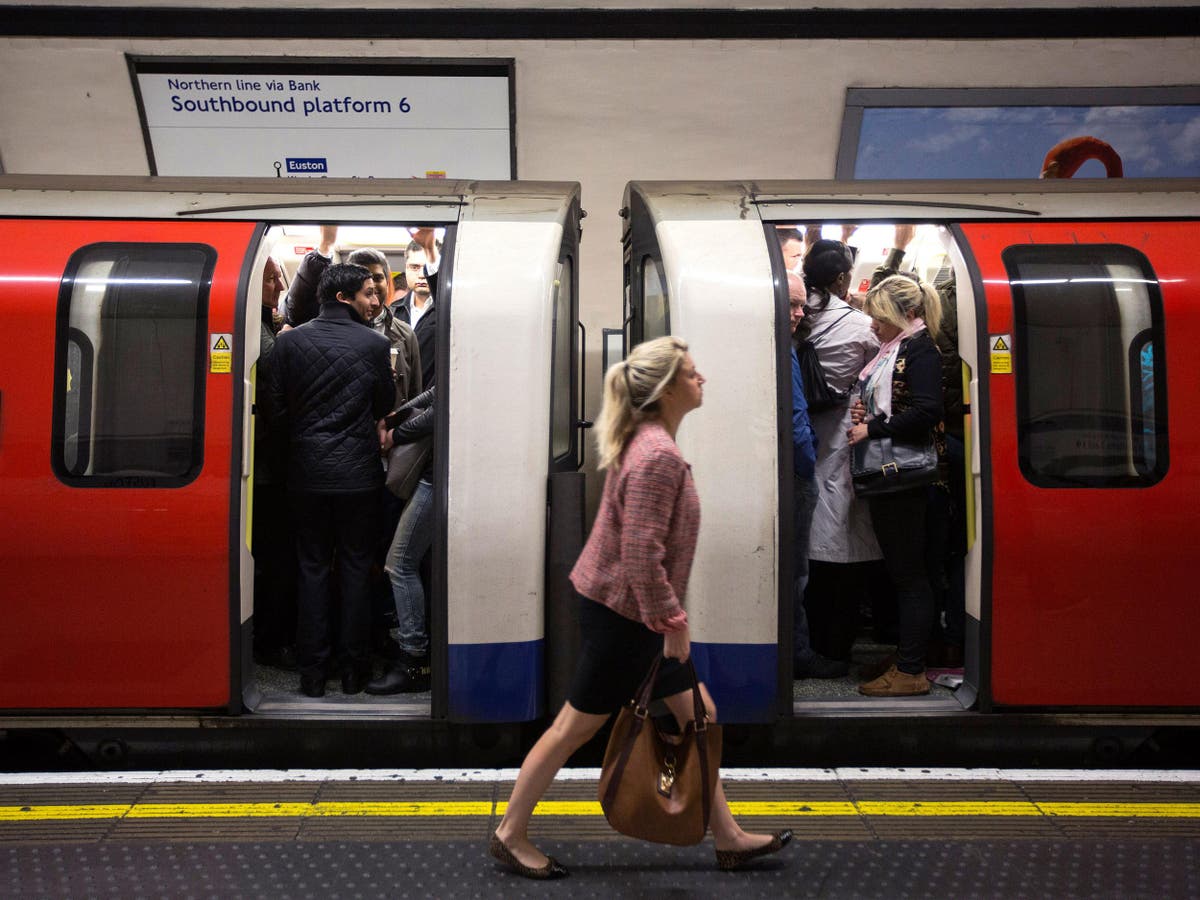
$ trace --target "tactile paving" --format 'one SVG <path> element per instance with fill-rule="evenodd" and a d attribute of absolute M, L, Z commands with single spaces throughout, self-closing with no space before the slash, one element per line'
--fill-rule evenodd
<path fill-rule="evenodd" d="M 61 847 L 17 846 L 0 849 L 0 893 L 28 898 L 161 896 L 322 898 L 329 897 L 521 897 L 537 895 L 583 898 L 623 896 L 850 897 L 1183 897 L 1200 895 L 1197 842 L 1185 840 L 1127 841 L 975 842 L 966 847 L 943 841 L 817 842 L 796 844 L 742 872 L 716 872 L 710 843 L 680 849 L 622 839 L 602 842 L 545 842 L 544 848 L 570 867 L 570 879 L 538 885 L 511 874 L 485 856 L 485 842 L 310 843 L 252 842 L 235 845 L 188 842 L 165 844 L 89 844 Z"/>

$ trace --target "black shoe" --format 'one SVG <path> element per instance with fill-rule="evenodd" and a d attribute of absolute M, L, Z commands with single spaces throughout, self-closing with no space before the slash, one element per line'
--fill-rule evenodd
<path fill-rule="evenodd" d="M 512 871 L 524 877 L 537 880 L 550 880 L 564 878 L 569 875 L 569 871 L 552 857 L 548 857 L 546 865 L 540 868 L 532 868 L 521 863 L 494 832 L 489 843 L 489 853 L 492 857 L 506 866 Z"/>
<path fill-rule="evenodd" d="M 360 694 L 366 686 L 370 678 L 370 670 L 355 666 L 343 668 L 341 675 L 342 692 L 347 695 Z"/>
<path fill-rule="evenodd" d="M 792 833 L 789 829 L 774 833 L 771 841 L 758 848 L 742 851 L 727 851 L 715 850 L 718 869 L 725 871 L 730 871 L 739 869 L 752 860 L 760 857 L 778 852 L 791 841 Z"/>
<path fill-rule="evenodd" d="M 275 668 L 285 671 L 297 672 L 299 667 L 296 657 L 294 647 L 285 646 L 264 650 L 255 650 L 253 656 L 255 664 Z"/>
<path fill-rule="evenodd" d="M 806 678 L 829 679 L 844 677 L 849 675 L 850 667 L 849 662 L 830 659 L 815 653 L 803 659 L 794 660 L 794 679 Z"/>
<path fill-rule="evenodd" d="M 322 672 L 317 674 L 302 674 L 300 680 L 300 688 L 302 693 L 309 697 L 315 698 L 324 696 L 326 677 Z"/>
<path fill-rule="evenodd" d="M 430 691 L 430 677 L 427 661 L 424 667 L 419 664 L 399 664 L 389 667 L 382 676 L 371 681 L 366 687 L 366 692 L 375 695 L 387 695 L 399 693 L 414 693 Z"/>

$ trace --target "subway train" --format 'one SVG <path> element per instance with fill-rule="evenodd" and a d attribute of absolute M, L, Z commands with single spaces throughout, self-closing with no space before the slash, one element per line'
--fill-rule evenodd
<path fill-rule="evenodd" d="M 565 696 L 576 639 L 566 576 L 587 532 L 585 337 L 579 314 L 580 197 L 577 184 L 358 180 L 289 181 L 11 176 L 0 178 L 0 226 L 13 253 L 0 264 L 0 312 L 11 346 L 0 362 L 0 495 L 6 623 L 0 660 L 0 729 L 126 734 L 137 728 L 212 726 L 262 736 L 264 724 L 338 728 L 367 721 L 445 734 L 490 725 L 537 730 Z M 1195 544 L 1187 511 L 1198 488 L 1196 434 L 1182 405 L 1200 373 L 1188 346 L 1196 321 L 1199 183 L 1149 181 L 864 183 L 766 182 L 630 182 L 622 205 L 625 288 L 601 341 L 604 366 L 645 338 L 682 334 L 707 380 L 704 407 L 685 421 L 678 440 L 695 473 L 704 518 L 688 598 L 696 661 L 727 724 L 767 727 L 776 746 L 814 723 L 894 721 L 1139 723 L 1196 729 L 1200 700 L 1183 635 L 1195 620 L 1187 570 Z M 346 241 L 402 252 L 412 225 L 442 228 L 444 260 L 439 288 L 437 482 L 431 595 L 432 689 L 427 695 L 306 699 L 253 661 L 252 463 L 259 297 L 264 260 L 273 254 L 290 274 L 321 223 L 339 223 Z M 863 291 L 898 223 L 916 226 L 908 263 L 927 280 L 954 279 L 965 392 L 966 636 L 961 684 L 917 698 L 863 699 L 847 684 L 792 679 L 789 300 L 778 230 L 814 227 L 860 248 L 853 283 Z"/>

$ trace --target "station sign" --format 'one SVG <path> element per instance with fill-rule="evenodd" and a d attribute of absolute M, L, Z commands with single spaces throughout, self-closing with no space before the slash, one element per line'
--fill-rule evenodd
<path fill-rule="evenodd" d="M 262 60 L 195 58 L 129 57 L 129 61 L 152 175 L 186 176 L 312 178 L 327 177 L 449 178 L 454 179 L 507 180 L 516 177 L 511 60 L 449 61 L 340 61 L 293 59 Z"/>

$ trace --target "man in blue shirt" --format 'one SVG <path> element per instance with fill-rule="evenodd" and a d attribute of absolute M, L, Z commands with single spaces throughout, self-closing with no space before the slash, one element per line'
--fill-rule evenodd
<path fill-rule="evenodd" d="M 811 645 L 804 596 L 809 571 L 808 554 L 812 517 L 819 494 L 815 473 L 817 439 L 811 425 L 798 357 L 794 346 L 791 350 L 793 462 L 794 476 L 794 521 L 793 534 L 794 588 L 793 665 L 795 678 L 837 678 L 849 674 L 849 664 L 828 659 L 814 651 Z M 788 277 L 791 328 L 794 334 L 804 316 L 804 305 L 807 294 L 803 279 L 790 271 Z"/>

